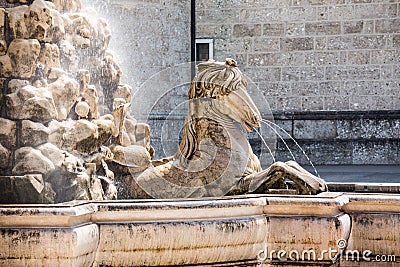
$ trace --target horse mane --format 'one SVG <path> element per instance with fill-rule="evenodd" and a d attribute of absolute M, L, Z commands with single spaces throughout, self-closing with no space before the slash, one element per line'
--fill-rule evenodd
<path fill-rule="evenodd" d="M 221 62 L 209 61 L 198 64 L 198 72 L 191 83 L 188 94 L 189 99 L 202 98 L 214 98 L 219 95 L 228 95 L 232 91 L 236 90 L 241 83 L 246 87 L 247 86 L 247 82 L 242 73 L 239 69 L 236 61 L 227 57 L 225 63 Z"/>
<path fill-rule="evenodd" d="M 247 87 L 247 82 L 241 71 L 239 69 L 236 61 L 227 57 L 225 63 L 221 62 L 209 61 L 198 64 L 198 72 L 191 83 L 188 94 L 189 100 L 189 112 L 182 130 L 182 140 L 179 146 L 179 149 L 175 155 L 175 159 L 179 160 L 181 165 L 186 166 L 188 162 L 192 157 L 198 148 L 198 140 L 195 127 L 197 116 L 195 113 L 195 105 L 196 99 L 203 98 L 215 98 L 218 96 L 228 95 L 229 93 L 238 89 L 240 85 Z"/>

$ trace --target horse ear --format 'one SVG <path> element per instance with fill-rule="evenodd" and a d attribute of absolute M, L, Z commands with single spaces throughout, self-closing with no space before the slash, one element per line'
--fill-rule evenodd
<path fill-rule="evenodd" d="M 231 58 L 226 58 L 225 65 L 231 67 L 238 67 L 237 61 Z"/>

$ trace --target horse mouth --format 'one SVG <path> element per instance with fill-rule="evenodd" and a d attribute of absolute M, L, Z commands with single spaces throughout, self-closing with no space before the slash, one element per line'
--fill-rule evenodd
<path fill-rule="evenodd" d="M 253 128 L 259 128 L 260 126 L 260 122 L 257 120 L 256 120 L 253 122 L 252 122 L 248 120 L 243 120 L 241 124 L 242 128 L 247 132 L 249 132 L 249 133 L 253 131 Z"/>

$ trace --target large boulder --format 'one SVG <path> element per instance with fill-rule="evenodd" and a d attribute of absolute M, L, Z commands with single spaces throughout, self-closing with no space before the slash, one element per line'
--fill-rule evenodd
<path fill-rule="evenodd" d="M 21 124 L 21 128 L 20 141 L 22 146 L 30 146 L 34 147 L 42 144 L 47 142 L 50 133 L 50 129 L 42 124 L 40 123 L 33 122 L 28 120 L 23 120 Z"/>
<path fill-rule="evenodd" d="M 19 203 L 54 203 L 55 194 L 50 185 L 45 183 L 42 175 L 27 175 L 23 176 L 14 176 L 14 185 L 17 190 L 17 195 L 19 199 Z"/>
<path fill-rule="evenodd" d="M 47 77 L 52 67 L 59 68 L 60 68 L 60 52 L 58 46 L 55 44 L 44 43 L 46 44 L 43 44 L 40 52 L 38 60 L 44 67 L 44 71 L 43 75 Z"/>
<path fill-rule="evenodd" d="M 40 122 L 46 122 L 52 119 L 56 119 L 58 115 L 53 98 L 51 92 L 47 88 L 43 87 L 38 88 L 28 85 L 11 94 L 6 95 L 6 112 L 8 117 L 12 119 L 25 119 Z"/>
<path fill-rule="evenodd" d="M 67 130 L 68 127 L 72 127 L 73 122 L 71 121 L 66 121 L 60 122 L 56 120 L 52 120 L 48 125 L 48 127 L 50 130 L 49 138 L 49 142 L 57 147 L 62 147 L 64 142 L 64 134 Z"/>
<path fill-rule="evenodd" d="M 144 147 L 135 145 L 134 145 L 124 147 L 122 146 L 115 146 L 112 151 L 114 157 L 112 165 L 114 170 L 115 169 L 117 173 L 126 174 L 142 172 L 143 171 L 151 166 L 151 157 L 148 151 Z"/>
<path fill-rule="evenodd" d="M 75 121 L 66 121 L 60 122 L 52 120 L 49 125 L 50 131 L 49 141 L 53 144 L 61 148 L 70 152 L 77 151 L 83 153 L 87 153 L 96 152 L 100 146 L 99 141 L 99 133 L 97 125 L 87 120 L 82 119 Z"/>
<path fill-rule="evenodd" d="M 29 6 L 24 5 L 11 8 L 8 11 L 9 31 L 11 39 L 22 38 L 26 39 L 33 38 L 43 42 L 56 43 L 65 36 L 65 29 L 64 20 L 61 14 L 56 9 L 55 5 L 48 1 L 40 0 L 36 0 Z"/>
<path fill-rule="evenodd" d="M 75 122 L 74 129 L 73 133 L 70 134 L 73 143 L 72 147 L 76 150 L 80 152 L 87 153 L 96 152 L 100 146 L 98 143 L 98 139 L 99 135 L 98 131 L 98 127 L 94 124 L 86 120 L 79 120 Z"/>
<path fill-rule="evenodd" d="M 78 168 L 79 168 L 83 167 L 80 161 L 77 157 L 66 151 L 60 149 L 54 145 L 50 143 L 47 143 L 37 147 L 38 150 L 46 157 L 52 162 L 58 172 L 63 172 L 76 173 L 78 172 Z"/>
<path fill-rule="evenodd" d="M 89 17 L 88 15 L 85 15 L 81 13 L 71 13 L 67 15 L 72 22 L 71 27 L 76 30 L 70 34 L 72 35 L 68 37 L 72 45 L 77 48 L 87 48 L 91 46 L 91 40 L 95 38 L 96 33 L 94 25 L 90 22 L 92 21 Z"/>
<path fill-rule="evenodd" d="M 8 12 L 6 12 L 7 19 L 10 36 L 12 39 L 21 38 L 28 38 L 30 37 L 28 31 L 28 26 L 25 20 L 27 15 L 29 11 L 29 7 L 26 5 L 22 5 L 12 8 L 8 9 Z"/>
<path fill-rule="evenodd" d="M 16 146 L 16 122 L 4 118 L 0 118 L 0 142 L 4 147 L 11 148 Z"/>
<path fill-rule="evenodd" d="M 131 103 L 132 95 L 132 87 L 131 87 L 128 85 L 123 84 L 119 84 L 113 94 L 113 99 L 120 98 L 124 99 L 125 101 L 125 103 Z"/>
<path fill-rule="evenodd" d="M 55 167 L 61 167 L 63 164 L 66 156 L 65 152 L 54 145 L 50 143 L 45 143 L 45 144 L 38 146 L 37 149 L 38 150 L 47 158 L 50 160 Z"/>
<path fill-rule="evenodd" d="M 14 39 L 10 44 L 6 55 L 0 56 L 0 75 L 6 77 L 10 77 L 31 78 L 35 72 L 36 68 L 36 62 L 39 56 L 41 47 L 39 42 L 35 39 Z"/>
<path fill-rule="evenodd" d="M 38 150 L 31 147 L 23 147 L 15 150 L 15 165 L 13 169 L 12 168 L 12 173 L 16 175 L 21 175 L 25 174 L 34 173 L 46 174 L 54 171 L 55 167 L 53 163 Z"/>
<path fill-rule="evenodd" d="M 56 200 L 59 202 L 68 201 L 75 199 L 83 199 L 88 200 L 88 189 L 89 183 L 81 179 L 84 173 L 78 173 L 78 168 L 82 169 L 82 166 L 78 158 L 67 152 L 62 150 L 50 143 L 46 143 L 36 148 L 52 162 L 56 169 L 47 175 L 45 180 L 51 183 L 52 187 L 57 194 Z"/>
<path fill-rule="evenodd" d="M 60 187 L 56 188 L 57 194 L 56 202 L 65 202 L 75 200 L 90 200 L 94 197 L 90 194 L 89 187 L 90 182 L 89 178 L 86 173 L 80 173 L 78 174 L 69 174 L 68 178 L 64 180 L 64 184 Z M 54 177 L 53 181 L 54 180 L 58 177 Z"/>
<path fill-rule="evenodd" d="M 52 95 L 57 111 L 58 115 L 57 120 L 65 120 L 70 112 L 71 109 L 78 99 L 80 94 L 79 87 L 79 83 L 75 80 L 65 75 L 62 76 L 53 83 L 49 84 L 48 88 Z"/>
<path fill-rule="evenodd" d="M 15 203 L 32 204 L 40 203 L 47 204 L 54 203 L 55 197 L 55 193 L 52 188 L 50 184 L 44 181 L 41 174 L 30 174 L 22 176 L 0 176 L 0 203 L 5 204 L 17 204 Z"/>

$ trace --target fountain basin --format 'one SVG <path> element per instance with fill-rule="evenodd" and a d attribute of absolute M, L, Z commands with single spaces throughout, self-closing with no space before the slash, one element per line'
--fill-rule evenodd
<path fill-rule="evenodd" d="M 76 201 L 54 205 L 0 205 L 0 266 L 217 266 L 267 266 L 271 265 L 308 266 L 359 266 L 360 262 L 366 266 L 395 266 L 400 260 L 400 198 L 399 194 L 381 193 L 327 192 L 314 196 L 260 195 L 249 195 L 229 197 L 193 199 L 98 201 Z M 370 188 L 394 191 L 400 184 L 375 184 Z M 333 188 L 352 188 L 348 185 L 332 184 Z M 376 257 L 383 255 L 386 260 L 377 262 Z M 354 185 L 367 191 L 368 185 Z M 331 258 L 341 252 L 341 257 Z M 362 258 L 364 253 L 368 254 L 366 259 Z M 329 249 L 334 253 L 329 256 Z"/>
<path fill-rule="evenodd" d="M 322 251 L 334 246 L 339 239 L 348 240 L 351 232 L 351 217 L 342 210 L 349 202 L 349 198 L 346 194 L 333 192 L 313 196 L 253 195 L 215 198 L 168 200 L 146 200 L 83 202 L 77 201 L 55 205 L 0 205 L 0 225 L 1 230 L 0 247 L 0 265 L 5 266 L 179 266 L 187 265 L 194 266 L 236 266 L 240 264 L 247 266 L 257 265 L 262 251 L 272 250 L 301 251 L 312 248 L 319 255 L 323 256 L 314 263 L 326 264 L 332 263 L 327 255 L 323 255 Z M 272 262 L 280 263 L 274 252 Z"/>

